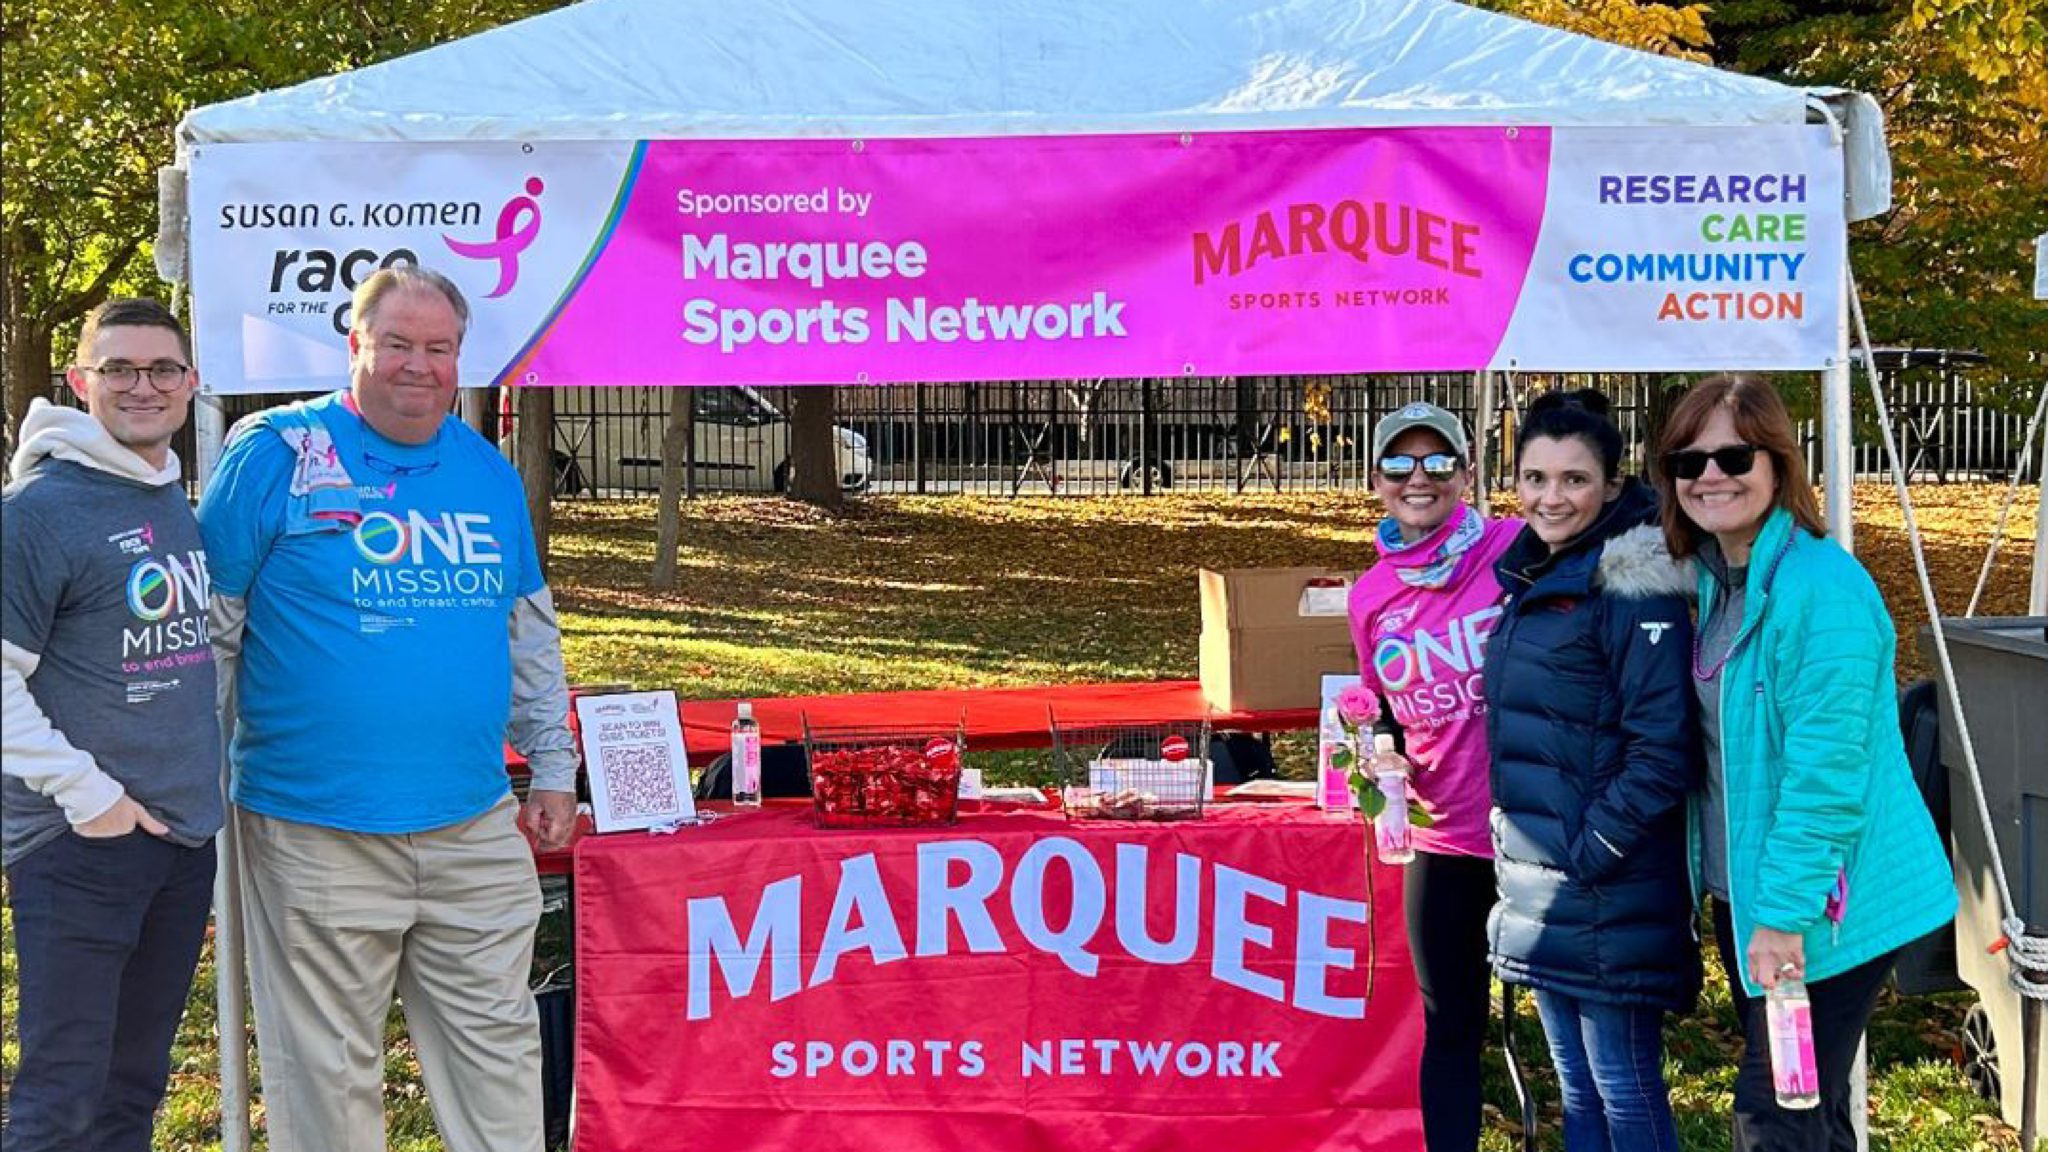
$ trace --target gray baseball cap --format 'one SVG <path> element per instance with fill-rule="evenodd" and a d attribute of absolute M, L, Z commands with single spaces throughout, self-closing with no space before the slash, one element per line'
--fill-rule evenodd
<path fill-rule="evenodd" d="M 1470 461 L 1469 439 L 1461 423 L 1451 412 L 1430 403 L 1418 401 L 1409 404 L 1382 418 L 1375 427 L 1372 438 L 1372 461 L 1376 464 L 1386 453 L 1388 446 L 1403 433 L 1416 428 L 1425 428 L 1440 434 L 1461 460 Z"/>

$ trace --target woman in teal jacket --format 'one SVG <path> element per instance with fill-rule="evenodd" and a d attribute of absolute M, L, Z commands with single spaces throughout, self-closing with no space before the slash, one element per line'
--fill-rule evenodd
<path fill-rule="evenodd" d="M 1716 934 L 1746 1038 L 1735 1094 L 1735 1152 L 1801 1152 L 1853 1148 L 1848 1080 L 1859 1040 L 1899 948 L 1953 920 L 1958 901 L 1947 855 L 1911 776 L 1899 728 L 1894 675 L 1895 630 L 1875 584 L 1853 556 L 1825 537 L 1788 413 L 1771 385 L 1757 378 L 1725 374 L 1702 381 L 1678 404 L 1666 428 L 1657 478 L 1667 543 L 1674 557 L 1697 556 L 1700 613 L 1692 661 L 1708 764 L 1706 785 L 1695 806 L 1694 866 L 1713 904 Z M 1761 996 L 1785 977 L 1809 983 L 1822 1097 L 1820 1108 L 1801 1111 L 1777 1107 Z"/>

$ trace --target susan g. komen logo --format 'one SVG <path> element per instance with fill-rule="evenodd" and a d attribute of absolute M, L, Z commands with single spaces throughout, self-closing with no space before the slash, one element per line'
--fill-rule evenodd
<path fill-rule="evenodd" d="M 204 554 L 196 551 L 181 557 L 169 555 L 161 560 L 153 558 L 143 559 L 132 566 L 126 584 L 126 601 L 131 614 L 140 621 L 155 622 L 188 611 L 203 611 L 209 594 Z"/>
<path fill-rule="evenodd" d="M 538 177 L 529 177 L 524 184 L 524 194 L 514 196 L 505 203 L 498 214 L 494 237 L 483 241 L 465 241 L 443 234 L 444 243 L 457 255 L 474 260 L 496 260 L 499 267 L 499 280 L 485 298 L 498 298 L 511 291 L 518 281 L 520 256 L 537 237 L 543 217 L 537 199 L 545 186 Z"/>

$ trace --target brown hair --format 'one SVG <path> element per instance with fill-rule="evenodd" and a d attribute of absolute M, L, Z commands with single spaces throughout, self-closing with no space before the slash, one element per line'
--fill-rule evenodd
<path fill-rule="evenodd" d="M 1726 409 L 1741 440 L 1769 454 L 1779 480 L 1772 498 L 1774 507 L 1789 510 L 1797 525 L 1818 536 L 1826 531 L 1788 410 L 1774 388 L 1759 376 L 1724 372 L 1699 381 L 1675 406 L 1665 427 L 1651 473 L 1658 494 L 1663 531 L 1670 554 L 1680 559 L 1695 554 L 1705 534 L 1680 508 L 1675 481 L 1664 464 L 1664 456 L 1695 440 L 1718 409 Z"/>
<path fill-rule="evenodd" d="M 76 359 L 82 362 L 92 354 L 100 331 L 105 328 L 126 327 L 154 327 L 168 330 L 176 336 L 181 352 L 188 362 L 192 359 L 190 342 L 184 327 L 170 309 L 157 300 L 146 298 L 113 298 L 105 301 L 88 313 L 81 332 Z"/>

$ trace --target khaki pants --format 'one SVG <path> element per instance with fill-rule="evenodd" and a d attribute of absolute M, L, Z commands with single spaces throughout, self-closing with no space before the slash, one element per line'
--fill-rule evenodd
<path fill-rule="evenodd" d="M 242 886 L 269 1145 L 273 1152 L 381 1152 L 385 1147 L 383 1096 L 384 1026 L 394 991 L 400 996 L 436 1120 L 449 1152 L 542 1152 L 540 1045 L 537 1014 L 528 983 L 540 898 L 531 851 L 516 826 L 516 804 L 509 796 L 492 810 L 465 823 L 412 835 L 357 834 L 236 811 L 242 851 Z"/>

